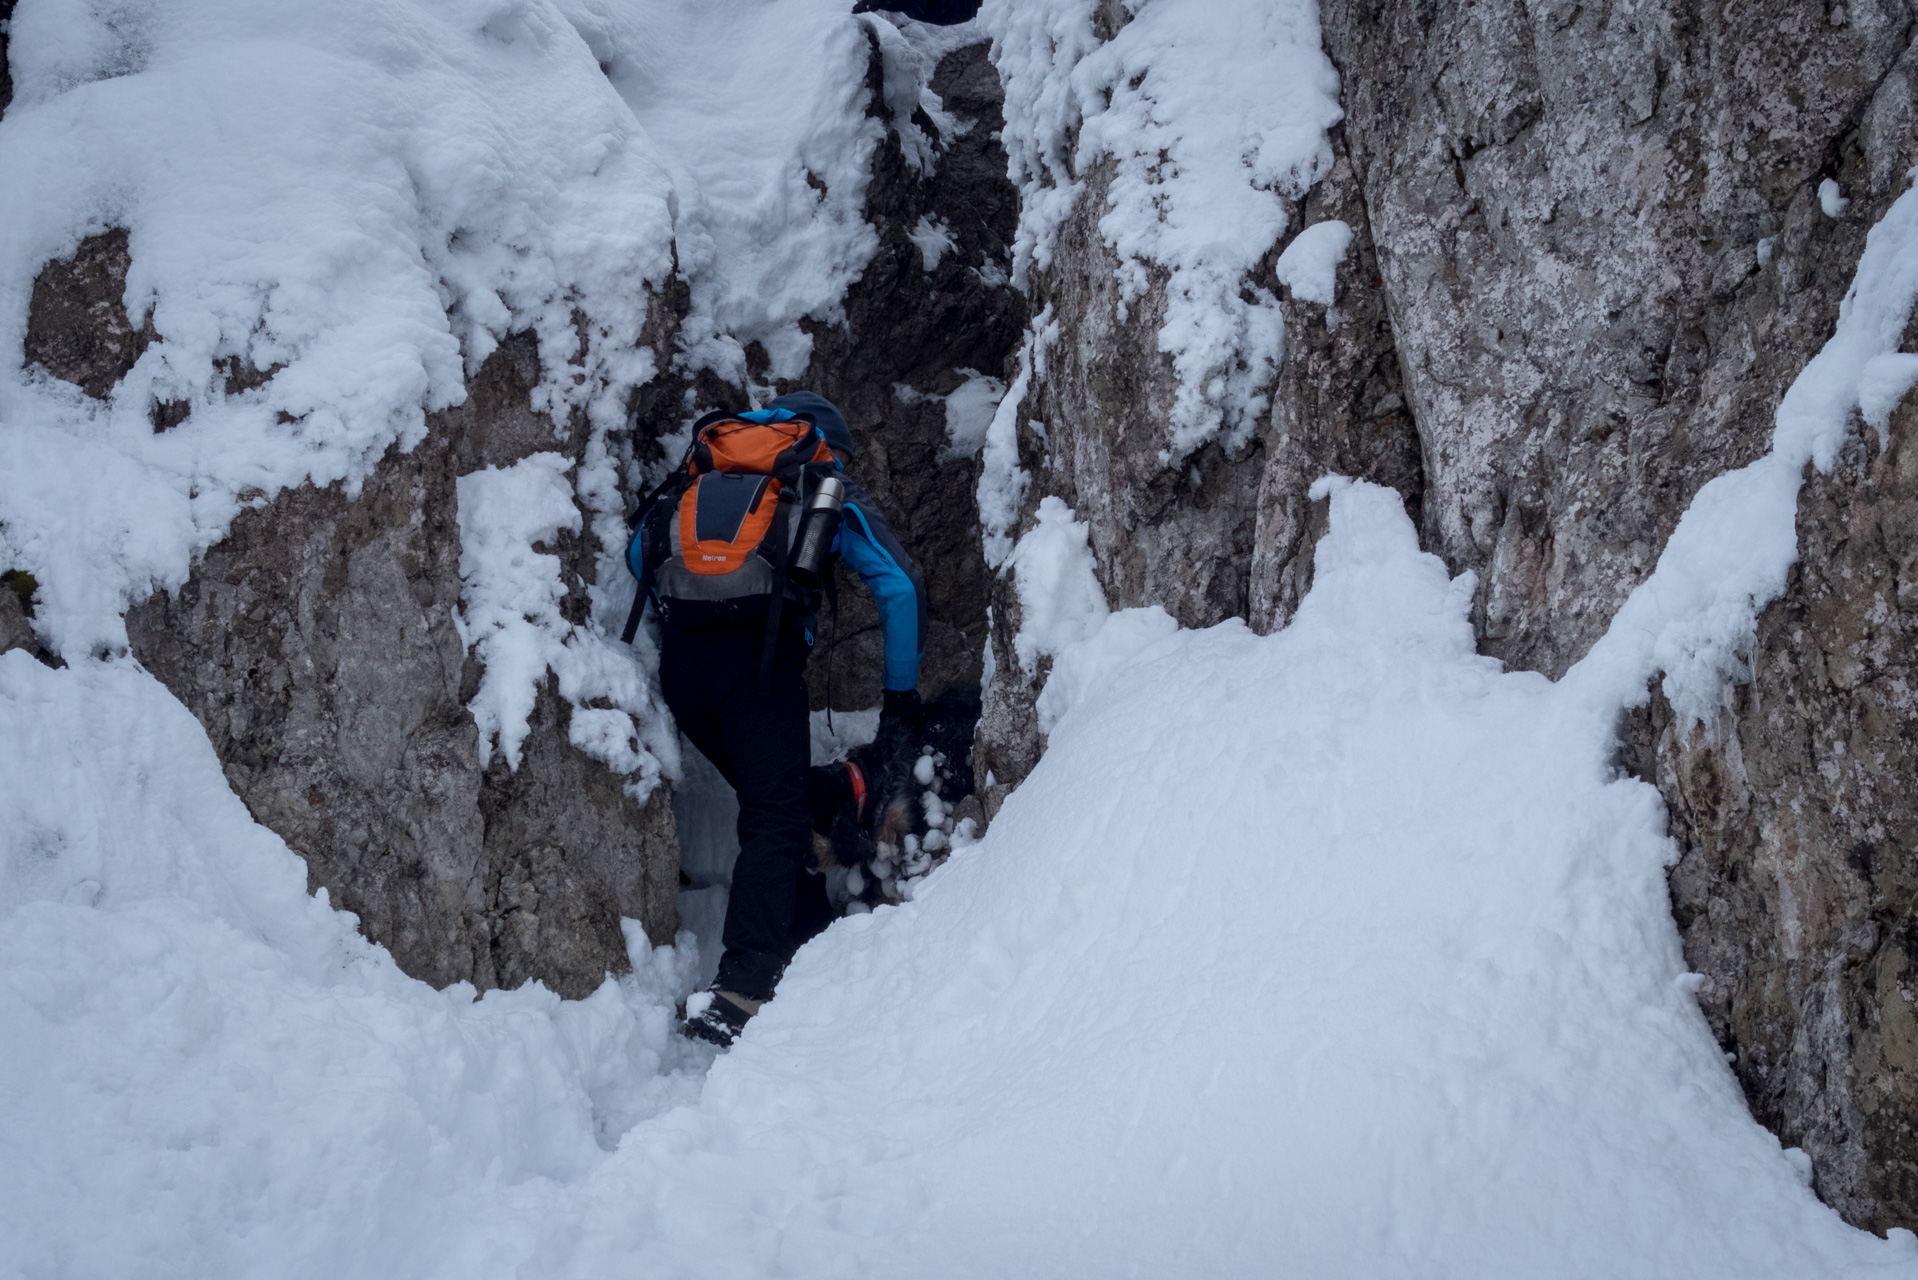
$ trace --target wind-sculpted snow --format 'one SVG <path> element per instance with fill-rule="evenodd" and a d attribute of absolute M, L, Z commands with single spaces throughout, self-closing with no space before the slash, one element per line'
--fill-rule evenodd
<path fill-rule="evenodd" d="M 744 346 L 760 341 L 771 358 L 770 377 L 796 377 L 803 373 L 812 342 L 799 326 L 801 318 L 838 319 L 840 300 L 878 246 L 862 214 L 872 155 L 885 130 L 867 111 L 865 24 L 847 19 L 847 5 L 830 0 L 753 1 L 716 11 L 702 0 L 564 0 L 563 5 L 641 125 L 666 155 L 674 186 L 679 263 L 692 283 L 692 312 L 683 323 L 685 359 L 692 368 L 710 367 L 735 385 L 748 380 Z"/>
<path fill-rule="evenodd" d="M 353 3 L 304 11 L 217 0 L 80 6 L 29 0 L 14 14 L 10 45 L 16 88 L 0 141 L 0 349 L 21 350 L 35 276 L 88 235 L 128 228 L 127 314 L 154 338 L 104 402 L 32 365 L 0 374 L 7 465 L 0 467 L 0 568 L 32 570 L 42 587 L 34 625 L 53 650 L 73 656 L 125 646 L 124 610 L 156 589 L 174 589 L 241 510 L 305 482 L 357 489 L 391 447 L 417 447 L 429 413 L 465 399 L 467 379 L 510 332 L 536 332 L 543 378 L 532 399 L 561 433 L 591 432 L 569 486 L 602 551 L 594 611 L 611 626 L 626 607 L 622 482 L 608 433 L 623 427 L 631 390 L 662 371 L 641 334 L 676 273 L 692 287 L 682 360 L 744 382 L 743 344 L 763 342 L 780 374 L 800 371 L 810 344 L 800 319 L 831 316 L 876 244 L 861 214 L 867 171 L 882 125 L 865 114 L 865 29 L 830 2 L 753 4 L 719 22 L 705 5 L 678 3 Z M 671 755 L 627 744 L 671 733 L 625 658 L 598 652 L 591 696 L 621 685 L 603 735 L 581 746 L 649 786 Z"/>
<path fill-rule="evenodd" d="M 1580 690 L 1479 657 L 1466 619 L 1472 586 L 1420 551 L 1395 494 L 1334 481 L 1312 590 L 1289 629 L 1261 639 L 1237 623 L 1184 632 L 1155 610 L 1118 612 L 1060 661 L 1079 666 L 1044 758 L 981 842 L 960 851 L 903 906 L 843 920 L 799 954 L 776 998 L 697 1091 L 665 1040 L 665 1001 L 680 961 L 641 953 L 638 977 L 567 1006 L 532 988 L 471 1003 L 406 981 L 323 905 L 304 899 L 297 862 L 238 810 L 190 719 L 122 662 L 49 672 L 18 652 L 0 659 L 8 716 L 0 766 L 28 798 L 1 833 L 6 1061 L 0 1116 L 6 1234 L 21 1273 L 116 1274 L 130 1258 L 161 1258 L 179 1274 L 682 1276 L 1080 1274 L 1789 1277 L 1897 1274 L 1918 1265 L 1918 1241 L 1853 1232 L 1814 1199 L 1795 1158 L 1752 1121 L 1694 1003 L 1666 903 L 1664 817 L 1655 791 L 1609 765 L 1613 713 Z"/>
<path fill-rule="evenodd" d="M 602 429 L 621 421 L 626 390 L 652 373 L 653 355 L 637 345 L 651 285 L 671 275 L 671 190 L 666 168 L 573 30 L 548 3 L 365 4 L 288 10 L 220 0 L 82 7 L 29 0 L 17 10 L 10 42 L 17 93 L 0 132 L 0 347 L 19 352 L 34 275 L 84 236 L 119 224 L 132 230 L 127 300 L 136 328 L 149 313 L 157 339 L 103 405 L 31 369 L 0 375 L 0 417 L 8 427 L 8 465 L 0 470 L 0 552 L 45 584 L 41 632 L 64 653 L 125 644 L 119 615 L 129 601 L 184 580 L 192 556 L 221 537 L 238 508 L 302 481 L 359 483 L 389 446 L 418 443 L 427 412 L 462 400 L 465 377 L 509 330 L 536 330 L 547 377 L 534 399 L 564 424 L 576 408 Z M 274 375 L 238 396 L 221 393 L 230 360 Z M 187 401 L 191 416 L 159 435 L 148 417 L 154 401 Z"/>
<path fill-rule="evenodd" d="M 1147 0 L 1124 7 L 1131 20 L 1102 40 L 1098 0 L 994 1 L 981 14 L 995 41 L 994 59 L 1006 86 L 1007 149 L 1023 199 L 1013 279 L 1050 264 L 1057 234 L 1096 165 L 1115 166 L 1099 231 L 1119 257 L 1120 312 L 1146 295 L 1155 272 L 1169 276 L 1158 348 L 1170 356 L 1179 381 L 1164 460 L 1174 464 L 1216 437 L 1232 449 L 1244 444 L 1269 404 L 1269 389 L 1283 350 L 1284 327 L 1275 293 L 1248 278 L 1288 228 L 1283 198 L 1300 199 L 1333 163 L 1325 132 L 1341 119 L 1338 76 L 1321 50 L 1317 6 L 1307 0 L 1204 0 L 1200 3 Z"/>
<path fill-rule="evenodd" d="M 9 816 L 0 833 L 0 1180 L 0 1276 L 377 1276 L 491 1273 L 493 1243 L 522 1233 L 505 1205 L 516 1186 L 581 1176 L 634 1120 L 696 1094 L 687 1065 L 704 1060 L 671 1031 L 672 997 L 691 949 L 650 951 L 638 929 L 628 930 L 635 973 L 583 1001 L 563 1002 L 537 984 L 480 998 L 464 982 L 441 992 L 405 976 L 321 896 L 307 896 L 305 866 L 232 795 L 200 726 L 159 684 L 124 659 L 52 672 L 20 651 L 0 656 L 0 764 Z"/>

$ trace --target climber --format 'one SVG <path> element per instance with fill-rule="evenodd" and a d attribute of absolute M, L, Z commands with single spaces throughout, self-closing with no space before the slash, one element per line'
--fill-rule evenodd
<path fill-rule="evenodd" d="M 688 1002 L 685 1034 L 727 1046 L 769 997 L 793 952 L 832 919 L 822 876 L 808 866 L 815 833 L 866 817 L 863 778 L 855 764 L 810 769 L 809 699 L 803 673 L 816 633 L 817 592 L 830 589 L 835 559 L 844 558 L 877 602 L 883 635 L 881 740 L 903 744 L 919 718 L 918 673 L 926 631 L 927 596 L 916 567 L 867 493 L 843 474 L 856 449 L 844 417 L 830 401 L 810 391 L 776 397 L 766 409 L 701 418 L 687 465 L 643 506 L 628 563 L 642 583 L 627 638 L 649 599 L 661 619 L 660 680 L 665 701 L 685 735 L 737 791 L 739 847 L 723 929 L 724 950 L 714 985 Z M 824 566 L 802 564 L 807 537 L 799 514 L 833 491 L 844 495 Z"/>
<path fill-rule="evenodd" d="M 975 17 L 981 5 L 981 0 L 858 0 L 851 12 L 858 14 L 880 11 L 898 13 L 908 18 L 934 25 L 948 26 L 964 23 Z"/>

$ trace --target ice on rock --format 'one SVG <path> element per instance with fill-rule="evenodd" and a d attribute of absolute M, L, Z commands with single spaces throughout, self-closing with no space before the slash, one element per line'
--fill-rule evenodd
<path fill-rule="evenodd" d="M 929 215 L 923 215 L 908 234 L 908 238 L 920 249 L 923 269 L 929 273 L 935 270 L 941 258 L 955 247 L 950 228 L 943 220 L 936 219 Z"/>

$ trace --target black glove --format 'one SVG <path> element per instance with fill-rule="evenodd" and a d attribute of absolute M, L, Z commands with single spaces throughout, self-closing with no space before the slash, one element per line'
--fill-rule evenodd
<path fill-rule="evenodd" d="M 885 690 L 880 719 L 874 740 L 864 751 L 870 792 L 877 798 L 879 807 L 906 793 L 911 784 L 911 771 L 917 757 L 917 738 L 922 716 L 919 696 L 916 690 L 908 691 Z"/>

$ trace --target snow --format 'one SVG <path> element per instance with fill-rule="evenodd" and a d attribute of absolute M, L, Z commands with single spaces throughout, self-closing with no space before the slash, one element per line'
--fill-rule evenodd
<path fill-rule="evenodd" d="M 1315 224 L 1300 231 L 1280 255 L 1275 264 L 1275 274 L 1280 283 L 1290 288 L 1295 298 L 1331 308 L 1335 300 L 1336 269 L 1344 259 L 1352 237 L 1351 228 L 1343 222 L 1334 220 Z"/>
<path fill-rule="evenodd" d="M 1155 610 L 1116 613 L 1072 653 L 1093 675 L 1051 728 L 1048 752 L 981 840 L 961 846 L 904 905 L 845 919 L 803 951 L 741 1042 L 712 1065 L 665 1033 L 694 948 L 636 954 L 640 974 L 569 1005 L 534 987 L 473 1001 L 407 981 L 304 888 L 298 859 L 246 818 L 192 719 L 125 660 L 49 672 L 19 652 L 0 658 L 0 770 L 29 784 L 6 828 L 0 1008 L 10 1045 L 0 1106 L 0 1209 L 16 1266 L 53 1272 L 221 1275 L 689 1275 L 1270 1274 L 1275 1259 L 1307 1276 L 1793 1277 L 1910 1274 L 1918 1247 L 1848 1229 L 1812 1197 L 1798 1161 L 1755 1124 L 1694 1003 L 1666 900 L 1664 815 L 1655 791 L 1609 765 L 1615 707 L 1476 655 L 1467 579 L 1450 582 L 1388 490 L 1337 481 L 1311 592 L 1286 631 L 1262 639 L 1238 623 L 1182 632 Z"/>
<path fill-rule="evenodd" d="M 1009 389 L 1002 380 L 971 369 L 960 369 L 965 382 L 946 397 L 945 405 L 948 447 L 940 456 L 941 463 L 957 458 L 977 456 L 984 446 L 993 421 Z"/>
<path fill-rule="evenodd" d="M 1247 278 L 1287 229 L 1283 198 L 1300 198 L 1332 165 L 1326 132 L 1342 118 L 1337 75 L 1321 48 L 1317 6 L 1304 0 L 1138 0 L 1125 6 L 1131 20 L 1102 44 L 1093 30 L 1097 0 L 988 0 L 979 19 L 994 36 L 994 60 L 1007 89 L 1005 142 L 1023 206 L 1014 248 L 1014 281 L 1023 284 L 1032 268 L 1049 266 L 1060 227 L 1101 162 L 1110 161 L 1110 180 L 1098 230 L 1119 258 L 1120 316 L 1162 278 L 1166 301 L 1158 348 L 1172 357 L 1178 384 L 1164 459 L 1171 466 L 1214 438 L 1234 450 L 1248 440 L 1283 352 L 1283 325 L 1276 297 Z"/>
<path fill-rule="evenodd" d="M 0 373 L 0 555 L 42 580 L 40 628 L 70 666 L 0 654 L 0 1241 L 0 1274 L 26 1276 L 1160 1275 L 1842 1277 L 1918 1274 L 1918 1237 L 1847 1229 L 1805 1185 L 1806 1159 L 1757 1127 L 1696 1006 L 1665 893 L 1672 848 L 1656 791 L 1611 767 L 1616 717 L 1659 675 L 1681 715 L 1704 715 L 1745 662 L 1755 610 L 1783 588 L 1803 464 L 1832 465 L 1856 413 L 1879 429 L 1917 370 L 1896 348 L 1918 287 L 1918 196 L 1905 195 L 1873 230 L 1833 338 L 1784 397 L 1771 455 L 1707 485 L 1604 639 L 1557 685 L 1478 656 L 1468 619 L 1473 583 L 1422 552 L 1396 494 L 1335 477 L 1311 590 L 1285 631 L 1182 630 L 1160 609 L 1107 612 L 1083 524 L 1053 495 L 1015 541 L 1032 478 L 1019 466 L 1019 410 L 1059 325 L 1043 312 L 993 413 L 971 392 L 987 563 L 1016 576 L 1021 666 L 1052 665 L 1037 708 L 1049 749 L 982 838 L 964 830 L 906 903 L 842 920 L 802 952 L 742 1041 L 721 1058 L 672 1034 L 673 1005 L 710 976 L 730 854 L 723 781 L 690 752 L 675 802 L 693 884 L 675 948 L 627 931 L 635 973 L 572 1003 L 543 990 L 438 992 L 403 976 L 235 798 L 197 721 L 122 652 L 124 604 L 181 578 L 244 504 L 293 483 L 356 483 L 391 445 L 407 446 L 505 332 L 536 330 L 558 420 L 589 432 L 581 466 L 557 449 L 460 478 L 462 627 L 489 667 L 472 712 L 510 763 L 545 670 L 575 704 L 575 740 L 648 782 L 673 762 L 638 663 L 600 631 L 625 602 L 595 588 L 595 627 L 564 623 L 556 540 L 618 522 L 610 433 L 652 358 L 634 344 L 674 236 L 694 293 L 687 361 L 735 371 L 752 339 L 789 369 L 873 245 L 857 209 L 878 127 L 862 110 L 868 35 L 879 41 L 890 109 L 918 102 L 939 35 L 846 13 L 840 0 L 741 0 L 717 20 L 696 0 L 486 0 L 274 9 L 221 0 L 73 5 L 24 0 L 11 34 L 19 98 L 1 126 L 0 330 L 17 349 L 37 265 L 110 224 L 133 230 L 129 303 L 161 336 L 105 406 L 30 372 Z M 1079 172 L 1109 157 L 1114 196 L 1102 222 L 1129 290 L 1163 270 L 1182 410 L 1167 455 L 1240 430 L 1277 355 L 1277 305 L 1237 281 L 1285 232 L 1280 198 L 1316 173 L 1337 104 L 1309 5 L 1139 0 L 1117 39 L 1097 45 L 1089 0 L 994 1 L 984 16 L 1009 85 L 1007 142 L 1026 195 L 1020 266 L 1044 265 Z M 213 362 L 237 354 L 286 368 L 259 392 L 221 397 Z M 871 712 L 813 726 L 821 758 L 871 733 Z M 193 400 L 188 422 L 155 436 L 145 414 L 154 395 Z"/>
<path fill-rule="evenodd" d="M 462 401 L 464 377 L 511 330 L 537 332 L 545 375 L 535 400 L 567 422 L 576 410 L 598 431 L 620 423 L 626 389 L 653 373 L 651 353 L 637 346 L 650 286 L 671 274 L 672 190 L 660 157 L 556 9 L 541 1 L 260 6 L 233 0 L 125 0 L 93 6 L 26 0 L 14 13 L 10 49 L 16 92 L 0 135 L 0 347 L 20 351 L 32 281 L 43 263 L 113 225 L 130 227 L 133 266 L 125 297 L 136 324 L 148 313 L 159 337 L 104 405 L 32 370 L 0 370 L 0 418 L 8 427 L 8 465 L 0 471 L 0 560 L 33 571 L 44 587 L 37 626 L 48 645 L 72 657 L 125 645 L 122 610 L 154 589 L 175 586 L 242 507 L 299 483 L 357 485 L 390 446 L 419 442 L 427 413 Z M 259 391 L 227 398 L 217 363 L 233 357 L 281 371 Z M 187 399 L 192 416 L 163 435 L 151 430 L 150 402 Z"/>
<path fill-rule="evenodd" d="M 359 937 L 354 918 L 307 894 L 305 865 L 245 812 L 194 718 L 130 660 L 83 661 L 56 673 L 18 651 L 0 656 L 0 777 L 6 778 L 9 819 L 0 835 L 0 1241 L 0 1274 L 11 1276 L 358 1276 L 486 1273 L 524 1188 L 589 1171 L 636 1121 L 696 1097 L 707 1056 L 672 1032 L 673 996 L 685 983 L 683 952 L 649 950 L 639 930 L 628 931 L 636 974 L 570 1003 L 535 985 L 474 1000 L 470 985 L 438 992 L 399 973 L 388 954 Z"/>
<path fill-rule="evenodd" d="M 952 251 L 955 246 L 949 226 L 941 220 L 935 220 L 929 215 L 923 215 L 907 235 L 921 252 L 923 270 L 932 272 L 945 254 Z"/>
<path fill-rule="evenodd" d="M 516 770 L 539 690 L 553 671 L 561 695 L 573 704 L 569 733 L 572 743 L 630 779 L 627 790 L 643 803 L 663 773 L 678 771 L 678 739 L 637 655 L 599 630 L 570 623 L 560 614 L 567 592 L 559 556 L 535 548 L 553 544 L 561 530 L 578 534 L 582 522 L 567 473 L 574 465 L 565 454 L 540 451 L 507 468 L 489 467 L 457 479 L 461 533 L 462 637 L 485 665 L 479 686 L 468 706 L 479 729 L 482 764 L 490 760 L 494 749 Z"/>
<path fill-rule="evenodd" d="M 980 478 L 975 489 L 987 567 L 999 569 L 1014 547 L 1013 535 L 1032 477 L 1020 464 L 1018 438 L 1020 412 L 1034 377 L 1044 375 L 1046 351 L 1059 335 L 1059 327 L 1049 303 L 1030 323 L 1017 358 L 1017 373 L 997 406 L 985 432 L 981 450 Z"/>
<path fill-rule="evenodd" d="M 1843 196 L 1841 187 L 1835 180 L 1827 178 L 1821 181 L 1818 190 L 1818 196 L 1821 208 L 1825 215 L 1835 219 L 1839 217 L 1851 201 Z"/>
<path fill-rule="evenodd" d="M 1090 526 L 1075 519 L 1073 511 L 1057 496 L 1048 495 L 1040 501 L 1032 527 L 1023 535 L 1006 562 L 1006 571 L 1013 575 L 1020 608 L 1020 624 L 1014 638 L 1014 653 L 1029 679 L 1035 674 L 1039 658 L 1057 655 L 1089 638 L 1105 622 L 1109 609 L 1096 574 L 1096 562 L 1089 544 Z"/>
<path fill-rule="evenodd" d="M 936 400 L 943 404 L 948 442 L 937 458 L 940 465 L 956 459 L 976 457 L 984 447 L 994 419 L 1007 393 L 1007 385 L 999 379 L 970 368 L 956 370 L 963 380 L 960 386 L 943 396 L 928 395 L 905 383 L 894 383 L 893 397 L 903 404 L 914 405 Z"/>
<path fill-rule="evenodd" d="M 848 20 L 844 0 L 741 0 L 716 13 L 707 0 L 559 0 L 564 11 L 670 172 L 678 262 L 692 285 L 692 311 L 682 323 L 687 369 L 711 368 L 733 383 L 746 383 L 745 346 L 759 340 L 771 358 L 771 377 L 797 377 L 805 368 L 812 346 L 799 321 L 809 316 L 830 322 L 841 318 L 840 300 L 877 250 L 878 240 L 862 213 L 872 154 L 884 132 L 881 122 L 866 114 L 867 30 L 899 33 L 887 22 Z"/>

